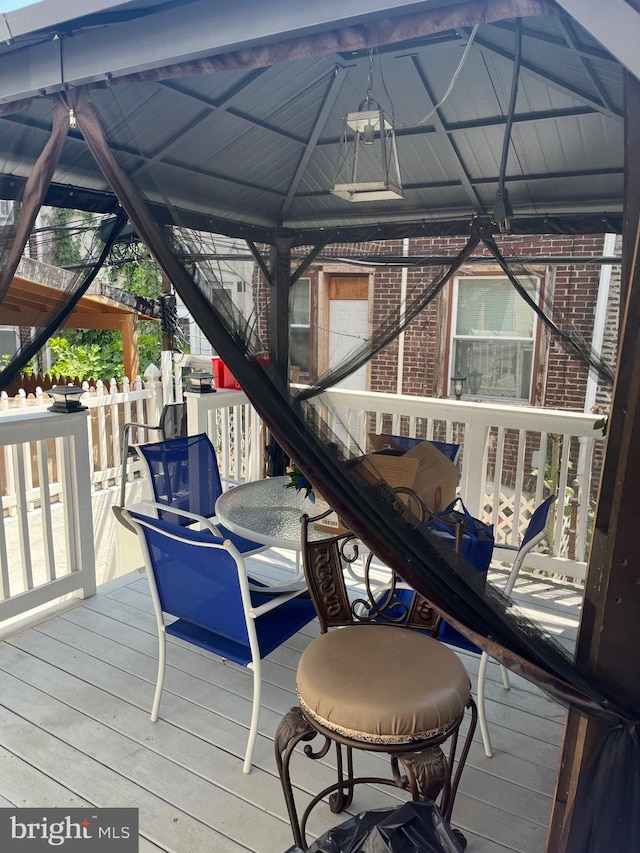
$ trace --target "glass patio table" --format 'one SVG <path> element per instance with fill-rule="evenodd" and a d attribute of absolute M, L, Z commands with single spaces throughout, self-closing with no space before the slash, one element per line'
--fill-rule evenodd
<path fill-rule="evenodd" d="M 292 488 L 284 488 L 289 481 L 287 475 L 254 481 L 237 486 L 223 493 L 216 502 L 216 515 L 222 524 L 234 533 L 265 545 L 300 552 L 301 548 L 301 528 L 300 519 L 303 514 L 315 515 L 315 506 L 302 492 Z M 310 531 L 311 538 L 320 539 L 328 535 L 318 531 Z"/>

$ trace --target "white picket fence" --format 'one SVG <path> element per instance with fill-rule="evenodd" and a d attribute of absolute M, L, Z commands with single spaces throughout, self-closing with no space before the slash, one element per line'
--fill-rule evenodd
<path fill-rule="evenodd" d="M 98 380 L 92 387 L 86 382 L 82 384 L 86 391 L 80 402 L 90 410 L 87 425 L 90 450 L 90 476 L 92 489 L 107 488 L 115 484 L 121 475 L 122 465 L 122 430 L 125 422 L 158 424 L 162 405 L 162 386 L 157 368 L 152 367 L 145 382 L 139 377 L 132 384 L 126 378 L 119 388 L 114 379 L 107 385 Z M 46 412 L 53 401 L 46 392 L 38 388 L 34 397 L 30 399 L 22 392 L 10 399 L 4 391 L 0 396 L 0 427 L 21 413 Z M 18 485 L 13 467 L 10 463 L 10 450 L 5 447 L 4 452 L 3 488 L 5 501 L 4 506 L 12 515 L 15 511 L 15 497 Z M 39 499 L 37 474 L 30 466 L 26 466 L 24 471 L 28 510 L 34 509 Z M 50 483 L 50 495 L 53 500 L 61 494 L 59 483 Z M 157 436 L 150 432 L 146 436 L 140 430 L 135 440 L 142 441 L 148 436 L 150 441 Z"/>
<path fill-rule="evenodd" d="M 87 596 L 95 586 L 94 544 L 105 534 L 104 519 L 93 521 L 91 495 L 119 485 L 122 474 L 122 427 L 127 422 L 158 424 L 163 403 L 159 370 L 148 370 L 146 382 L 97 384 L 80 399 L 87 410 L 72 414 L 55 414 L 48 411 L 51 401 L 47 394 L 40 391 L 30 400 L 24 394 L 10 400 L 5 393 L 0 399 L 0 623 L 74 591 Z M 236 483 L 262 477 L 263 424 L 243 393 L 223 390 L 210 395 L 217 405 L 210 407 L 202 421 L 196 395 L 186 394 L 189 434 L 206 431 L 216 447 L 223 481 Z M 134 455 L 126 459 L 127 478 L 134 479 L 141 466 Z M 157 432 L 132 431 L 131 441 L 157 440 Z"/>

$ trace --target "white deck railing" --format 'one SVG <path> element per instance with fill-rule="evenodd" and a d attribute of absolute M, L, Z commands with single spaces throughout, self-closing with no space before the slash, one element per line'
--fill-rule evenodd
<path fill-rule="evenodd" d="M 595 417 L 569 411 L 333 389 L 313 401 L 340 440 L 348 442 L 355 453 L 368 450 L 367 432 L 387 432 L 461 444 L 459 490 L 470 512 L 495 525 L 497 547 L 496 556 L 508 559 L 512 555 L 507 549 L 520 541 L 533 510 L 551 490 L 559 496 L 553 516 L 549 553 L 532 555 L 527 564 L 570 578 L 584 578 L 593 511 L 593 470 L 603 437 L 594 429 Z M 240 449 L 226 456 L 237 465 L 241 458 L 245 459 L 243 471 L 249 473 L 234 479 L 252 479 L 261 475 L 261 455 L 255 454 L 260 426 L 254 425 L 252 410 L 243 391 L 224 391 L 212 395 L 192 396 L 189 403 L 189 431 L 205 431 L 217 438 L 221 460 L 227 452 L 225 435 L 229 429 L 233 434 L 233 448 L 238 448 L 238 430 L 250 429 L 240 441 Z M 238 410 L 231 422 L 231 409 Z M 251 462 L 245 454 L 251 448 Z"/>
<path fill-rule="evenodd" d="M 86 597 L 95 593 L 95 559 L 89 471 L 88 413 L 84 411 L 65 415 L 46 412 L 18 411 L 17 415 L 0 420 L 0 449 L 2 453 L 2 487 L 0 491 L 0 516 L 3 520 L 0 530 L 0 623 L 74 592 Z M 4 503 L 12 499 L 14 516 L 5 513 Z M 7 495 L 7 484 L 14 484 L 14 495 Z M 29 507 L 38 505 L 38 513 L 29 512 Z"/>
<path fill-rule="evenodd" d="M 139 380 L 133 388 L 99 385 L 81 400 L 89 409 L 75 414 L 54 414 L 48 411 L 49 397 L 40 393 L 34 401 L 21 396 L 11 408 L 6 394 L 0 407 L 0 623 L 77 591 L 86 597 L 95 591 L 95 537 L 105 532 L 94 528 L 91 493 L 118 484 L 122 471 L 121 458 L 122 426 L 125 422 L 158 423 L 162 404 L 159 381 L 152 379 L 143 386 Z M 260 419 L 242 392 L 224 390 L 211 396 L 208 407 L 199 406 L 201 398 L 187 394 L 189 433 L 207 431 L 216 446 L 223 480 L 238 482 L 262 477 L 263 426 Z M 131 477 L 139 464 L 132 458 L 126 466 Z M 132 440 L 146 440 L 143 429 Z M 149 440 L 157 439 L 157 433 L 149 433 Z"/>
<path fill-rule="evenodd" d="M 87 423 L 91 450 L 90 461 L 91 486 L 95 489 L 111 487 L 121 477 L 122 463 L 122 427 L 127 422 L 158 424 L 162 407 L 162 387 L 159 370 L 151 365 L 146 374 L 146 382 L 139 377 L 131 383 L 126 378 L 119 387 L 115 380 L 105 384 L 99 380 L 92 387 L 86 382 L 82 384 L 86 391 L 81 401 L 91 412 Z M 9 398 L 5 392 L 0 393 L 0 426 L 21 412 L 46 412 L 51 402 L 47 392 L 38 387 L 33 399 L 28 399 L 24 392 L 19 392 L 15 398 Z M 5 485 L 5 510 L 15 514 L 15 483 L 11 478 Z M 131 437 L 132 441 L 156 440 L 158 434 L 137 429 Z M 27 493 L 37 495 L 37 484 L 30 470 L 26 470 Z M 128 463 L 130 476 L 142 466 L 133 457 Z M 29 499 L 28 509 L 33 509 L 34 503 Z M 10 466 L 6 476 L 11 477 Z M 55 485 L 52 497 L 56 494 Z"/>
<path fill-rule="evenodd" d="M 261 419 L 243 392 L 223 389 L 211 394 L 202 394 L 186 393 L 188 430 L 190 434 L 206 433 L 211 439 L 215 447 L 218 458 L 221 476 L 224 481 L 239 483 L 264 478 L 263 451 L 265 440 L 265 430 Z"/>
<path fill-rule="evenodd" d="M 367 450 L 366 432 L 377 431 L 461 443 L 460 491 L 470 512 L 495 523 L 497 545 L 512 545 L 522 534 L 532 510 L 551 488 L 559 497 L 549 553 L 531 556 L 527 565 L 577 579 L 584 576 L 590 532 L 593 470 L 603 439 L 593 428 L 595 417 L 573 412 L 331 389 L 313 404 L 323 409 L 339 439 L 355 441 L 354 451 Z M 118 484 L 121 468 L 121 425 L 128 420 L 157 423 L 161 407 L 160 384 L 154 380 L 125 391 L 111 388 L 84 399 L 91 411 L 72 415 L 53 415 L 43 405 L 0 412 L 0 621 L 76 590 L 87 596 L 95 587 L 91 491 Z M 211 395 L 186 394 L 189 433 L 207 432 L 215 443 L 223 479 L 237 483 L 263 477 L 264 426 L 243 392 L 223 390 Z M 577 480 L 578 498 L 572 490 Z"/>
<path fill-rule="evenodd" d="M 520 541 L 533 510 L 551 490 L 557 494 L 558 500 L 553 517 L 550 554 L 542 559 L 534 556 L 530 562 L 533 567 L 541 566 L 563 576 L 584 577 L 593 510 L 593 471 L 604 440 L 594 428 L 595 416 L 567 411 L 509 405 L 349 391 L 335 389 L 327 392 L 315 402 L 327 417 L 338 438 L 352 436 L 356 443 L 353 449 L 367 448 L 367 431 L 386 432 L 461 444 L 459 491 L 471 513 L 495 524 L 497 544 L 512 546 Z"/>

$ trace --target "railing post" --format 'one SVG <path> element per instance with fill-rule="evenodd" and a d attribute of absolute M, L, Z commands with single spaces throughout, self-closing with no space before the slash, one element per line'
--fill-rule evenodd
<path fill-rule="evenodd" d="M 160 370 L 154 365 L 150 364 L 144 372 L 145 380 L 144 386 L 146 390 L 152 391 L 150 397 L 146 400 L 145 415 L 145 423 L 154 424 L 159 424 L 163 406 L 163 389 Z"/>
<path fill-rule="evenodd" d="M 171 351 L 162 351 L 161 356 L 160 368 L 161 376 L 163 406 L 175 402 L 180 402 L 180 397 L 174 392 L 173 379 L 173 355 Z"/>
<path fill-rule="evenodd" d="M 210 395 L 203 395 L 192 392 L 184 392 L 184 398 L 187 408 L 187 430 L 189 435 L 196 435 L 202 433 L 208 433 L 208 429 L 209 407 L 201 404 L 209 401 L 202 398 Z"/>
<path fill-rule="evenodd" d="M 75 414 L 59 415 L 59 417 L 73 417 L 78 419 L 78 426 L 69 442 L 65 442 L 70 451 L 64 460 L 63 496 L 66 527 L 70 533 L 69 539 L 70 571 L 82 573 L 82 598 L 88 598 L 96 593 L 96 572 L 93 515 L 91 497 L 91 450 L 88 438 L 89 434 L 85 421 L 90 415 L 90 411 Z"/>
<path fill-rule="evenodd" d="M 464 445 L 460 481 L 460 491 L 465 497 L 465 503 L 470 512 L 480 518 L 482 517 L 486 482 L 486 459 L 489 428 L 486 424 L 482 423 L 465 422 Z"/>
<path fill-rule="evenodd" d="M 86 598 L 96 592 L 96 575 L 93 514 L 91 499 L 91 446 L 88 427 L 89 411 L 85 409 L 77 412 L 55 414 L 48 411 L 18 412 L 12 416 L 3 413 L 0 434 L 0 447 L 11 452 L 6 459 L 17 474 L 15 502 L 17 522 L 12 525 L 11 538 L 7 543 L 7 525 L 0 534 L 0 623 L 73 594 Z M 25 457 L 32 468 L 32 453 L 36 458 L 41 519 L 37 522 L 27 510 Z M 42 528 L 42 537 L 31 538 L 32 526 L 37 523 Z M 54 495 L 62 497 L 61 518 L 52 499 Z M 54 536 L 56 517 L 62 523 L 54 549 Z M 55 475 L 55 481 L 48 476 L 50 471 Z"/>

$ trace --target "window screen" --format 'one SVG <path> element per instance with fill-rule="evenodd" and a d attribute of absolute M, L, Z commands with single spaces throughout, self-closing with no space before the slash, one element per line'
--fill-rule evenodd
<path fill-rule="evenodd" d="M 302 374 L 310 374 L 310 322 L 311 316 L 310 279 L 300 279 L 293 285 L 290 295 L 290 364 L 299 367 Z"/>
<path fill-rule="evenodd" d="M 505 277 L 479 278 L 458 279 L 454 312 L 451 371 L 467 377 L 466 393 L 474 396 L 507 398 L 526 402 L 530 401 L 536 328 L 536 314 L 524 301 Z M 538 281 L 533 278 L 523 278 L 522 284 L 533 299 L 538 297 Z"/>

